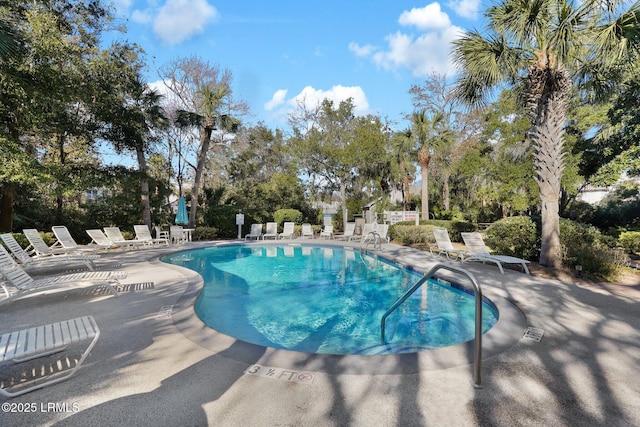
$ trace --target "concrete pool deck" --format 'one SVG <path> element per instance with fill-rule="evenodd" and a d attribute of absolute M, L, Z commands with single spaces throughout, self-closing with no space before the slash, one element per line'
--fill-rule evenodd
<path fill-rule="evenodd" d="M 0 426 L 50 425 L 69 426 L 103 425 L 330 426 L 338 425 L 389 426 L 451 425 L 460 426 L 490 425 L 617 426 L 640 425 L 640 300 L 508 270 L 502 276 L 495 266 L 470 263 L 461 265 L 479 280 L 485 296 L 493 300 L 510 320 L 483 337 L 482 388 L 473 387 L 473 354 L 468 345 L 404 356 L 316 356 L 250 345 L 216 333 L 203 325 L 193 313 L 193 303 L 203 283 L 198 273 L 158 261 L 160 255 L 219 243 L 192 243 L 168 248 L 105 253 L 99 264 L 129 272 L 116 298 L 101 288 L 33 295 L 0 304 L 0 333 L 91 314 L 103 333 L 79 372 L 70 380 L 1 402 Z M 17 365 L 0 364 L 0 380 L 58 370 L 77 349 Z M 426 270 L 437 263 L 461 266 L 442 257 L 391 244 L 375 253 Z M 521 338 L 527 326 L 545 330 L 541 342 Z M 293 243 L 310 243 L 299 239 Z"/>

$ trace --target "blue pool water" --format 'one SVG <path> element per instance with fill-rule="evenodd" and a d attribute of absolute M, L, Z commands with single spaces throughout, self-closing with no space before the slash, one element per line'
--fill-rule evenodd
<path fill-rule="evenodd" d="M 204 288 L 195 306 L 195 311 L 202 321 L 214 330 L 254 344 L 311 353 L 338 354 L 375 354 L 406 353 L 458 344 L 474 338 L 475 301 L 472 295 L 444 281 L 429 281 L 386 319 L 386 343 L 381 343 L 380 322 L 383 313 L 422 275 L 351 248 L 290 245 L 270 245 L 258 246 L 230 245 L 189 251 L 163 257 L 163 261 L 192 269 L 201 274 L 204 280 Z M 485 302 L 483 309 L 483 333 L 497 322 L 497 310 Z"/>

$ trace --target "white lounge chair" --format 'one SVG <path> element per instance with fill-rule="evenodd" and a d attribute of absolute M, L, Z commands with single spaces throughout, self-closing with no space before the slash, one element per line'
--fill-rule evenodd
<path fill-rule="evenodd" d="M 79 250 L 69 249 L 61 246 L 57 247 L 54 246 L 50 247 L 43 239 L 37 229 L 23 229 L 23 233 L 28 240 L 29 240 L 30 246 L 27 250 L 39 257 L 57 256 L 61 255 L 76 254 L 81 254 L 84 252 Z M 99 255 L 89 255 L 91 256 L 100 257 Z"/>
<path fill-rule="evenodd" d="M 376 247 L 381 248 L 381 243 L 389 243 L 390 239 L 388 235 L 389 224 L 380 224 L 372 223 L 370 224 L 365 224 L 363 232 L 363 236 L 361 242 L 361 247 L 365 245 L 372 244 L 374 245 L 374 250 Z"/>
<path fill-rule="evenodd" d="M 295 230 L 295 223 L 293 222 L 284 222 L 283 227 L 283 232 L 278 234 L 278 238 L 280 239 L 284 239 L 286 237 L 290 239 L 294 238 Z"/>
<path fill-rule="evenodd" d="M 334 236 L 334 239 L 343 240 L 349 240 L 354 236 L 355 228 L 356 225 L 355 222 L 348 222 L 345 229 L 343 234 Z"/>
<path fill-rule="evenodd" d="M 169 231 L 163 231 L 160 226 L 156 226 L 154 227 L 155 231 L 156 239 L 161 239 L 163 238 L 168 240 L 169 242 L 170 240 L 170 235 Z"/>
<path fill-rule="evenodd" d="M 463 259 L 462 262 L 472 261 L 493 262 L 498 266 L 501 273 L 504 274 L 502 264 L 520 264 L 526 274 L 530 274 L 527 265 L 530 261 L 515 257 L 502 255 L 494 255 L 489 252 L 484 243 L 482 237 L 479 233 L 473 232 L 475 233 L 460 233 L 463 239 L 467 250 L 470 254 L 467 258 Z"/>
<path fill-rule="evenodd" d="M 0 395 L 11 398 L 51 385 L 67 380 L 77 372 L 96 343 L 100 335 L 100 331 L 93 316 L 84 316 L 76 318 L 12 332 L 4 333 L 0 336 L 0 362 L 22 362 L 46 356 L 64 350 L 70 345 L 90 340 L 90 342 L 73 368 L 67 373 L 27 387 L 11 391 L 0 387 Z"/>
<path fill-rule="evenodd" d="M 277 228 L 277 223 L 275 222 L 267 222 L 266 227 L 265 233 L 262 237 L 263 240 L 270 238 L 277 239 L 278 235 Z"/>
<path fill-rule="evenodd" d="M 106 246 L 95 243 L 90 245 L 78 245 L 71 235 L 66 226 L 53 226 L 52 230 L 57 240 L 56 244 L 52 248 L 60 246 L 70 251 L 89 251 L 94 252 L 99 249 L 107 249 L 113 246 L 110 244 L 106 245 Z"/>
<path fill-rule="evenodd" d="M 136 236 L 136 240 L 143 242 L 148 245 L 161 244 L 169 245 L 169 238 L 164 237 L 153 238 L 149 229 L 146 224 L 140 224 L 138 225 L 134 225 L 134 229 Z"/>
<path fill-rule="evenodd" d="M 249 239 L 253 239 L 254 237 L 257 241 L 258 240 L 262 237 L 263 233 L 262 232 L 262 223 L 258 223 L 260 224 L 252 224 L 251 227 L 250 233 L 248 233 L 245 237 L 245 241 Z"/>
<path fill-rule="evenodd" d="M 361 244 L 366 242 L 374 238 L 374 234 L 376 231 L 376 223 L 366 223 L 362 229 L 362 233 L 360 237 L 361 241 Z"/>
<path fill-rule="evenodd" d="M 430 248 L 431 253 L 436 253 L 440 255 L 444 254 L 449 260 L 451 255 L 460 259 L 461 260 L 469 254 L 467 250 L 457 249 L 453 246 L 446 228 L 433 227 L 433 232 L 436 242 L 437 248 Z"/>
<path fill-rule="evenodd" d="M 319 237 L 326 237 L 330 239 L 333 239 L 333 226 L 331 225 L 326 225 L 323 229 L 319 234 Z"/>
<path fill-rule="evenodd" d="M 376 224 L 375 231 L 378 235 L 380 240 L 384 241 L 387 243 L 391 242 L 390 241 L 389 230 L 389 224 Z"/>
<path fill-rule="evenodd" d="M 176 225 L 171 225 L 170 228 L 169 232 L 170 240 L 172 244 L 182 244 L 187 242 L 187 237 L 182 226 Z"/>
<path fill-rule="evenodd" d="M 311 238 L 313 239 L 315 235 L 313 230 L 311 224 L 307 223 L 303 223 L 302 226 L 301 237 L 304 238 Z"/>
<path fill-rule="evenodd" d="M 88 229 L 90 230 L 85 230 L 86 232 L 92 240 L 92 244 L 101 249 L 120 249 L 124 251 L 123 245 L 117 244 L 110 240 L 102 230 L 98 229 Z"/>
<path fill-rule="evenodd" d="M 108 239 L 116 245 L 120 246 L 124 248 L 128 247 L 137 248 L 147 245 L 146 242 L 133 239 L 127 239 L 123 236 L 119 227 L 104 227 L 104 232 Z"/>
<path fill-rule="evenodd" d="M 95 271 L 49 276 L 37 279 L 34 279 L 23 270 L 13 259 L 2 245 L 0 245 L 0 272 L 3 278 L 1 285 L 8 300 L 28 293 L 53 288 L 70 287 L 70 285 L 91 286 L 105 285 L 115 296 L 119 296 L 112 284 L 118 284 L 120 280 L 127 277 L 126 271 Z M 11 294 L 7 285 L 14 287 L 16 291 Z"/>
<path fill-rule="evenodd" d="M 1 234 L 0 237 L 11 252 L 14 257 L 24 268 L 41 266 L 44 265 L 59 265 L 62 263 L 84 264 L 88 269 L 94 271 L 95 269 L 95 265 L 92 260 L 100 257 L 96 255 L 85 255 L 81 254 L 71 255 L 56 255 L 41 257 L 36 256 L 34 257 L 30 256 L 20 245 L 10 233 Z"/>

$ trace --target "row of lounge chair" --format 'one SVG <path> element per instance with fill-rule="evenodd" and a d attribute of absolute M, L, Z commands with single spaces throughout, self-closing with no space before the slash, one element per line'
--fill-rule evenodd
<path fill-rule="evenodd" d="M 22 230 L 31 244 L 25 251 L 10 233 L 0 235 L 3 242 L 11 254 L 0 244 L 0 273 L 2 277 L 0 284 L 6 297 L 2 302 L 8 301 L 29 293 L 43 291 L 50 289 L 74 289 L 78 287 L 104 286 L 115 296 L 119 296 L 115 286 L 128 276 L 125 271 L 98 271 L 95 262 L 102 256 L 92 253 L 96 248 L 76 244 L 65 227 L 57 227 L 54 232 L 59 241 L 52 247 L 47 245 L 36 229 Z M 0 334 L 0 363 L 22 362 L 43 357 L 65 350 L 68 346 L 89 342 L 74 366 L 65 373 L 49 376 L 45 380 L 39 381 L 20 387 L 3 385 L 0 389 L 0 395 L 11 398 L 69 379 L 78 371 L 100 336 L 100 331 L 93 316 L 86 315 L 75 318 Z M 52 274 L 37 278 L 32 277 L 26 270 L 40 266 L 64 267 L 69 264 L 83 264 L 89 271 L 61 274 Z"/>
<path fill-rule="evenodd" d="M 119 284 L 119 280 L 126 278 L 127 274 L 123 271 L 97 271 L 95 261 L 100 259 L 101 255 L 93 253 L 99 245 L 78 245 L 65 227 L 54 227 L 54 232 L 58 240 L 54 245 L 48 246 L 36 229 L 26 229 L 22 231 L 30 244 L 28 248 L 23 249 L 10 232 L 0 235 L 4 244 L 9 250 L 11 254 L 6 250 L 4 246 L 0 245 L 0 273 L 2 277 L 0 284 L 7 300 L 20 296 L 26 293 L 69 284 L 80 285 L 105 285 L 114 295 L 118 295 L 112 285 Z M 82 265 L 90 271 L 63 275 L 54 275 L 36 279 L 32 278 L 27 271 L 39 267 L 53 267 L 64 268 L 70 265 Z"/>
<path fill-rule="evenodd" d="M 436 247 L 431 247 L 431 252 L 444 255 L 449 259 L 453 257 L 460 260 L 462 263 L 470 261 L 480 261 L 484 263 L 488 262 L 495 263 L 498 267 L 501 273 L 504 274 L 504 270 L 502 264 L 516 264 L 520 265 L 526 274 L 530 274 L 527 264 L 531 261 L 511 256 L 491 254 L 485 244 L 480 233 L 474 232 L 465 232 L 460 233 L 465 245 L 465 249 L 456 249 L 452 244 L 447 230 L 443 228 L 434 227 L 433 231 L 436 242 Z"/>
<path fill-rule="evenodd" d="M 360 235 L 355 235 L 356 224 L 350 221 L 347 225 L 343 234 L 339 235 L 334 235 L 333 225 L 325 225 L 323 229 L 316 233 L 308 222 L 303 224 L 299 237 L 312 239 L 316 237 L 323 238 L 344 240 L 348 241 L 355 240 L 359 240 L 364 243 L 371 239 L 377 239 L 388 243 L 390 239 L 388 235 L 389 224 L 377 224 L 373 223 L 365 224 L 363 229 Z M 251 225 L 251 229 L 249 233 L 245 235 L 245 240 L 256 239 L 256 240 L 277 239 L 293 239 L 296 235 L 294 222 L 285 222 L 283 225 L 283 231 L 278 233 L 277 222 L 267 222 L 264 234 L 263 231 L 263 224 L 259 223 Z"/>

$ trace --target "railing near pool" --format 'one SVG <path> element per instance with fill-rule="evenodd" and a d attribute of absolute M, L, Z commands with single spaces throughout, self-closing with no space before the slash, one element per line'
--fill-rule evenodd
<path fill-rule="evenodd" d="M 475 290 L 475 328 L 474 363 L 474 368 L 473 372 L 474 378 L 474 386 L 481 389 L 481 364 L 482 342 L 482 292 L 480 287 L 474 276 L 466 270 L 461 268 L 442 264 L 437 264 L 432 268 L 397 300 L 394 303 L 385 313 L 382 317 L 381 322 L 381 335 L 382 343 L 386 345 L 385 334 L 386 318 L 395 310 L 412 294 L 427 281 L 435 277 L 435 273 L 439 270 L 447 270 L 467 276 L 473 285 Z"/>

